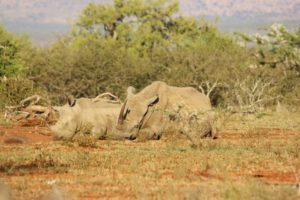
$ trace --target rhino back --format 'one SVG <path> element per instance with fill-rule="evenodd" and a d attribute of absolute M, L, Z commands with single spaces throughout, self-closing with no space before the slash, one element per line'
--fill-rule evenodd
<path fill-rule="evenodd" d="M 59 119 L 55 125 L 50 128 L 54 134 L 55 138 L 59 138 L 66 139 L 72 138 L 76 133 L 81 131 L 81 129 L 84 129 L 89 126 L 92 132 L 97 132 L 97 136 L 103 134 L 102 132 L 108 129 L 112 129 L 112 121 L 116 121 L 121 105 L 108 102 L 103 100 L 95 102 L 91 99 L 85 98 L 81 98 L 76 100 L 76 104 L 73 108 L 67 105 L 61 107 Z"/>
<path fill-rule="evenodd" d="M 179 105 L 184 106 L 184 108 L 188 110 L 192 110 L 200 112 L 205 112 L 211 110 L 212 108 L 210 101 L 210 99 L 205 95 L 201 93 L 194 88 L 190 87 L 181 87 L 183 88 L 178 87 L 174 87 L 170 86 L 169 95 L 168 93 L 169 105 L 171 106 L 175 105 Z"/>

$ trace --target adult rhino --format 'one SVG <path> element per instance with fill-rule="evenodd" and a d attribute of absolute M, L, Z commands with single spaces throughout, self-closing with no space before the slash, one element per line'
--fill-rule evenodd
<path fill-rule="evenodd" d="M 104 139 L 110 135 L 112 135 L 121 107 L 121 102 L 114 96 L 109 93 L 105 93 L 93 99 L 85 98 L 81 98 L 77 99 L 73 98 L 68 98 L 68 102 L 66 105 L 59 107 L 54 107 L 54 111 L 55 110 L 59 112 L 59 118 L 56 124 L 50 128 L 54 135 L 54 139 L 69 139 L 73 138 L 76 134 L 90 134 L 94 137 L 100 139 Z"/>
<path fill-rule="evenodd" d="M 159 139 L 163 133 L 175 127 L 182 133 L 185 133 L 191 140 L 214 136 L 213 135 L 212 122 L 212 116 L 210 112 L 212 108 L 209 98 L 192 87 L 178 87 L 170 86 L 163 82 L 156 81 L 142 90 L 142 91 L 136 94 L 128 93 L 127 98 L 123 104 L 119 114 L 117 127 L 118 131 L 122 132 L 123 136 L 128 139 L 135 139 L 141 134 L 143 138 L 152 139 Z M 130 87 L 128 91 L 132 91 Z"/>

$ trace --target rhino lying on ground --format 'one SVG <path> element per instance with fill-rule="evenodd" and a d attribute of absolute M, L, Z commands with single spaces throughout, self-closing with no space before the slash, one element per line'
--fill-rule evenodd
<path fill-rule="evenodd" d="M 157 81 L 146 87 L 140 92 L 136 94 L 127 94 L 127 98 L 123 104 L 119 114 L 117 128 L 124 138 L 133 140 L 142 135 L 148 139 L 159 139 L 162 135 L 162 133 L 175 126 L 177 130 L 181 130 L 181 133 L 186 133 L 188 137 L 192 140 L 200 138 L 209 137 L 213 137 L 212 119 L 212 115 L 209 113 L 212 108 L 209 98 L 195 89 L 190 87 L 175 87 L 167 85 L 166 83 Z"/>
<path fill-rule="evenodd" d="M 55 110 L 59 112 L 59 120 L 54 126 L 50 127 L 54 135 L 54 139 L 69 139 L 73 138 L 76 134 L 90 134 L 94 137 L 100 139 L 106 139 L 106 137 L 112 133 L 116 123 L 121 106 L 121 102 L 114 96 L 108 93 L 97 97 L 93 99 L 86 98 L 74 99 L 68 99 L 68 103 L 66 105 L 59 107 L 54 107 L 54 111 Z M 111 98 L 114 98 L 113 101 Z M 105 98 L 108 96 L 109 98 Z"/>

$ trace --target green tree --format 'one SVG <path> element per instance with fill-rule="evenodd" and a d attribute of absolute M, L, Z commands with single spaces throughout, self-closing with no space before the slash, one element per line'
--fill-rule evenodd
<path fill-rule="evenodd" d="M 193 17 L 180 16 L 178 12 L 178 2 L 171 0 L 115 0 L 113 4 L 90 4 L 84 9 L 77 22 L 69 33 L 46 49 L 37 49 L 31 59 L 29 75 L 38 83 L 56 96 L 60 96 L 71 93 L 77 97 L 88 96 L 94 96 L 102 92 L 109 91 L 125 97 L 126 86 L 132 85 L 140 89 L 155 80 L 162 80 L 174 85 L 183 86 L 193 86 L 197 88 L 204 82 L 209 81 L 213 83 L 217 81 L 232 84 L 231 79 L 234 70 L 238 75 L 243 67 L 249 63 L 246 49 L 237 45 L 231 38 L 220 33 L 215 26 L 202 19 L 198 20 Z M 213 100 L 216 105 L 228 96 L 224 88 L 220 88 L 217 92 L 213 94 Z"/>
<path fill-rule="evenodd" d="M 265 66 L 269 66 L 273 68 L 279 67 L 283 67 L 285 69 L 296 70 L 300 73 L 300 29 L 293 31 L 289 31 L 286 27 L 281 24 L 272 24 L 267 30 L 266 35 L 259 35 L 251 36 L 244 34 L 238 34 L 247 42 L 254 42 L 257 47 L 257 52 L 256 57 L 259 65 Z"/>
<path fill-rule="evenodd" d="M 6 31 L 2 25 L 0 25 L 0 77 L 5 75 L 6 76 L 17 74 L 21 72 L 25 67 L 23 64 L 22 56 L 23 58 L 25 51 L 30 45 L 29 39 L 24 36 L 18 37 Z"/>
<path fill-rule="evenodd" d="M 83 12 L 74 28 L 74 35 L 78 34 L 93 33 L 103 37 L 110 37 L 116 40 L 120 43 L 124 43 L 128 47 L 138 48 L 140 53 L 146 53 L 161 46 L 166 46 L 174 34 L 175 30 L 176 34 L 180 27 L 174 28 L 176 26 L 181 26 L 182 18 L 176 17 L 174 15 L 178 13 L 179 7 L 177 1 L 169 0 L 152 0 L 148 1 L 144 0 L 115 0 L 113 5 L 93 4 L 89 4 Z"/>
<path fill-rule="evenodd" d="M 259 79 L 272 80 L 275 89 L 273 91 L 273 96 L 278 97 L 275 102 L 279 100 L 291 105 L 300 105 L 300 100 L 299 96 L 300 88 L 299 81 L 300 83 L 300 29 L 292 31 L 287 29 L 286 27 L 280 24 L 273 24 L 267 29 L 265 35 L 256 35 L 238 34 L 246 44 L 250 43 L 254 51 L 253 56 L 257 62 L 253 66 Z"/>

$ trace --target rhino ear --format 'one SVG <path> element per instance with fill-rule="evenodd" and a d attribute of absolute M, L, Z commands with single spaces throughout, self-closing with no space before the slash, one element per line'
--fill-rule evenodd
<path fill-rule="evenodd" d="M 158 95 L 155 95 L 155 96 L 147 100 L 147 106 L 152 106 L 159 102 L 159 98 Z"/>
<path fill-rule="evenodd" d="M 127 99 L 128 99 L 136 93 L 136 89 L 133 87 L 131 86 L 127 88 Z"/>
<path fill-rule="evenodd" d="M 74 107 L 76 103 L 76 99 L 75 98 L 73 95 L 69 95 L 67 99 L 68 103 L 70 107 Z"/>

